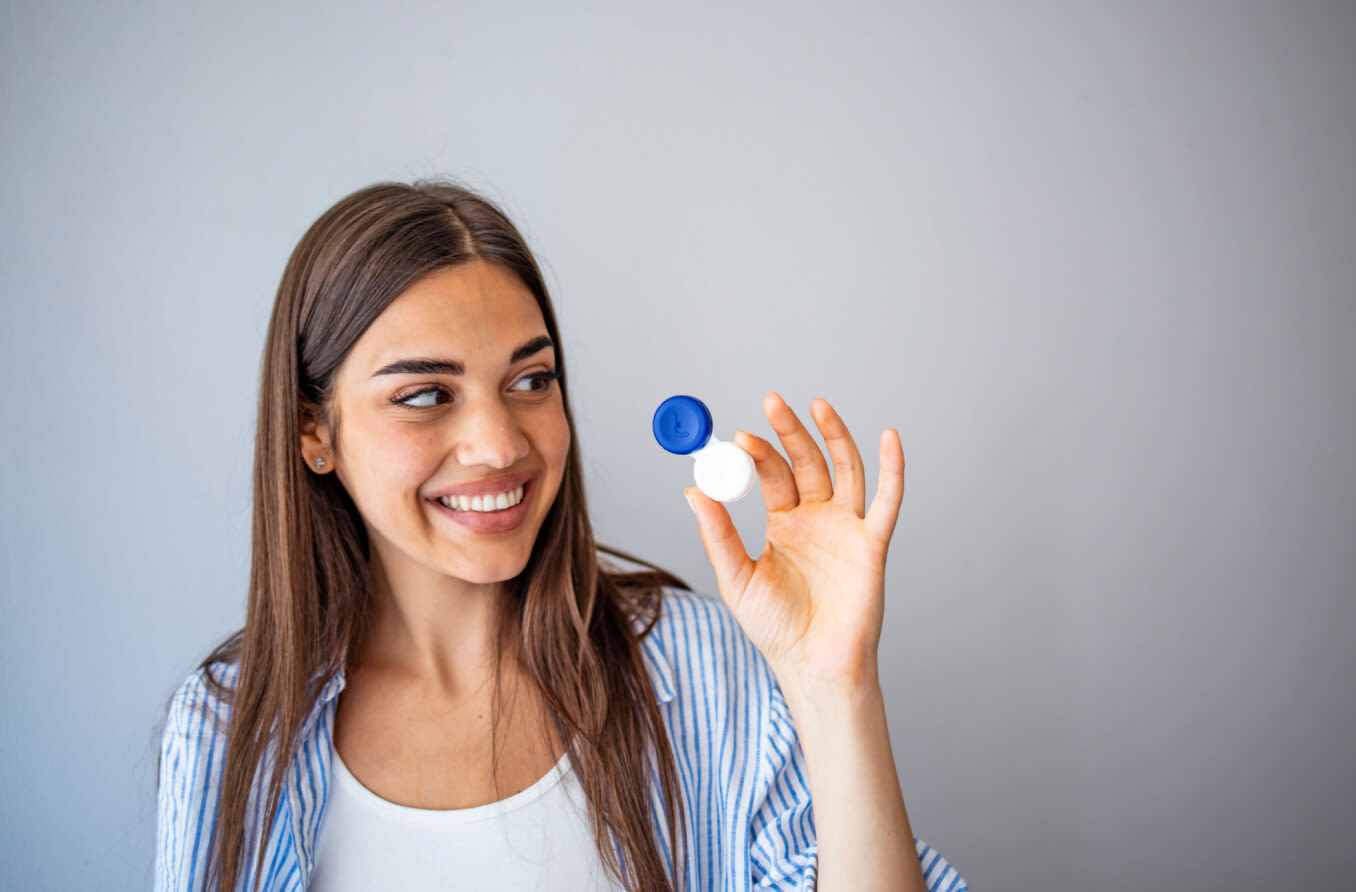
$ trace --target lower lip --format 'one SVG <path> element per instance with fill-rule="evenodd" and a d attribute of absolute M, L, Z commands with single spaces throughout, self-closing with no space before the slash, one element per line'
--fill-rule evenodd
<path fill-rule="evenodd" d="M 525 483 L 523 498 L 518 504 L 510 508 L 493 512 L 455 511 L 445 506 L 437 499 L 430 500 L 436 509 L 463 526 L 477 533 L 488 534 L 509 532 L 517 529 L 526 517 L 529 500 L 532 494 L 535 480 Z"/>

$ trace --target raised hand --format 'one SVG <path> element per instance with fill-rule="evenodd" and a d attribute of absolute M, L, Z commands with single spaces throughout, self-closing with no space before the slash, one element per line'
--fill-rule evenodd
<path fill-rule="evenodd" d="M 874 678 L 883 615 L 885 561 L 904 491 L 904 457 L 897 431 L 890 429 L 880 435 L 880 475 L 870 510 L 866 512 L 864 469 L 860 454 L 845 424 L 825 399 L 817 399 L 810 412 L 824 439 L 833 465 L 833 479 L 818 445 L 790 407 L 774 392 L 764 399 L 763 410 L 791 460 L 789 464 L 769 441 L 740 430 L 733 441 L 754 458 L 767 515 L 765 548 L 757 560 L 751 559 L 725 507 L 692 487 L 684 490 L 699 520 L 701 536 L 716 575 L 720 593 L 751 640 L 760 649 L 781 682 L 825 682 L 852 686 Z"/>

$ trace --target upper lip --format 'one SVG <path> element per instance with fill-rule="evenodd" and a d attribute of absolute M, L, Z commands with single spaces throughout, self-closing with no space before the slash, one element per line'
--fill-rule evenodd
<path fill-rule="evenodd" d="M 434 499 L 441 499 L 448 496 L 461 496 L 470 497 L 480 495 L 511 492 L 534 478 L 535 473 L 523 473 L 512 475 L 507 475 L 445 488 L 434 492 L 429 498 Z"/>

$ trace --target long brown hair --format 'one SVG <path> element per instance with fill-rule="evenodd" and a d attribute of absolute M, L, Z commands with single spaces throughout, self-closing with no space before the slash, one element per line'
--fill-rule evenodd
<path fill-rule="evenodd" d="M 517 229 L 493 202 L 447 181 L 375 184 L 345 197 L 322 215 L 303 236 L 286 264 L 271 317 L 262 362 L 253 483 L 252 559 L 246 623 L 201 663 L 213 693 L 231 704 L 218 816 L 208 875 L 228 890 L 247 869 L 246 809 L 261 794 L 266 805 L 260 839 L 267 840 L 302 724 L 326 682 L 337 674 L 368 621 L 371 584 L 367 533 L 358 511 L 336 476 L 311 474 L 300 451 L 302 412 L 320 413 L 338 445 L 339 432 L 331 401 L 335 373 L 352 346 L 383 310 L 421 275 L 479 258 L 511 270 L 536 297 L 562 371 L 566 368 L 556 319 L 537 264 Z M 661 568 L 595 542 L 586 506 L 575 427 L 563 378 L 559 381 L 571 438 L 562 483 L 523 572 L 505 584 L 496 622 L 517 636 L 517 653 L 541 697 L 588 801 L 595 841 L 607 870 L 629 890 L 671 890 L 683 871 L 678 853 L 684 820 L 675 760 L 638 644 L 662 610 L 662 586 L 688 587 Z M 650 819 L 649 782 L 652 765 L 659 769 L 674 879 L 667 875 Z M 616 573 L 599 564 L 597 548 L 651 569 Z M 233 689 L 218 682 L 210 667 L 221 662 L 240 665 Z"/>

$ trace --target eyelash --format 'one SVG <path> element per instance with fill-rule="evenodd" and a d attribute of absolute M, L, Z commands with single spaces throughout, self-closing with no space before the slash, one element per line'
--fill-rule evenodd
<path fill-rule="evenodd" d="M 391 399 L 391 403 L 413 410 L 419 410 L 437 408 L 447 403 L 432 406 L 414 406 L 408 404 L 410 400 L 426 394 L 442 392 L 445 388 L 439 386 L 423 388 L 412 393 L 396 396 Z M 545 393 L 549 387 L 550 382 L 560 380 L 564 373 L 559 369 L 553 369 L 549 371 L 533 373 L 522 377 L 519 381 L 541 379 L 546 382 L 547 387 L 540 390 L 518 391 L 514 392 L 540 395 Z"/>

